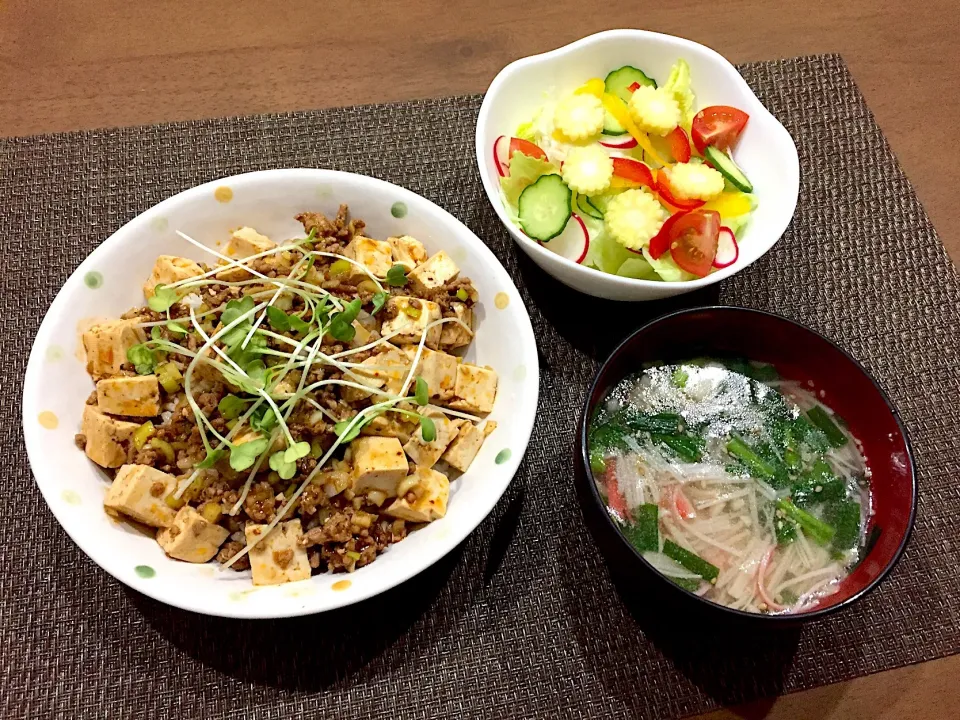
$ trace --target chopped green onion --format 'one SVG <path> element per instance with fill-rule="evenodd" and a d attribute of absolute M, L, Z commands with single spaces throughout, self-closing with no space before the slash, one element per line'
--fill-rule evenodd
<path fill-rule="evenodd" d="M 459 300 L 464 302 L 467 301 L 469 296 L 467 292 L 464 288 L 459 288 L 456 293 L 456 296 Z"/>
<path fill-rule="evenodd" d="M 176 458 L 174 449 L 170 443 L 159 438 L 154 437 L 149 442 L 147 446 L 160 452 L 168 464 L 173 464 Z"/>
<path fill-rule="evenodd" d="M 154 430 L 154 426 L 151 421 L 147 421 L 139 426 L 134 432 L 132 437 L 134 448 L 138 450 L 142 449 L 145 445 L 148 439 Z"/>
<path fill-rule="evenodd" d="M 348 260 L 340 259 L 331 264 L 328 273 L 331 278 L 338 277 L 350 271 L 351 267 L 351 264 Z"/>
<path fill-rule="evenodd" d="M 419 319 L 421 316 L 421 312 L 420 308 L 409 305 L 404 305 L 402 309 L 405 314 L 415 320 Z"/>

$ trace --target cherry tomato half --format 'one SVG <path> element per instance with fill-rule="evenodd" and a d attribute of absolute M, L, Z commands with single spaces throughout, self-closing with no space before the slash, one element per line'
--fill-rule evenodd
<path fill-rule="evenodd" d="M 508 158 L 518 151 L 530 157 L 547 160 L 547 154 L 537 145 L 529 141 L 520 138 L 512 137 L 510 141 Z"/>
<path fill-rule="evenodd" d="M 718 246 L 720 227 L 720 214 L 715 211 L 695 210 L 679 217 L 671 226 L 669 233 L 670 249 L 673 259 L 680 268 L 698 277 L 705 277 L 711 270 Z"/>
<path fill-rule="evenodd" d="M 678 197 L 670 184 L 668 168 L 662 168 L 657 172 L 656 190 L 663 200 L 670 205 L 681 210 L 690 210 L 698 208 L 705 204 L 704 200 L 696 199 L 683 199 Z"/>
<path fill-rule="evenodd" d="M 736 108 L 725 106 L 710 106 L 699 111 L 694 117 L 691 131 L 693 142 L 698 151 L 702 154 L 707 146 L 714 146 L 722 150 L 727 150 L 735 143 L 749 119 L 749 115 Z"/>
<path fill-rule="evenodd" d="M 628 158 L 618 157 L 613 157 L 613 175 L 646 187 L 654 188 L 654 179 L 650 168 L 644 163 L 640 161 Z"/>
<path fill-rule="evenodd" d="M 669 144 L 670 150 L 675 160 L 679 163 L 685 163 L 689 161 L 691 157 L 691 150 L 688 136 L 682 127 L 678 126 L 665 137 Z"/>

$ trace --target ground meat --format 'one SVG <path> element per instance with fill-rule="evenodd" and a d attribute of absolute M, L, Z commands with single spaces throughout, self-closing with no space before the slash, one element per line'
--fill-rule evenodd
<path fill-rule="evenodd" d="M 286 548 L 272 553 L 274 563 L 282 569 L 286 568 L 294 557 L 294 551 L 290 548 Z"/>
<path fill-rule="evenodd" d="M 220 549 L 215 558 L 219 563 L 224 564 L 245 547 L 243 543 L 233 540 L 228 540 Z M 233 564 L 231 568 L 238 571 L 246 570 L 250 568 L 250 564 L 248 555 L 244 555 Z"/>
<path fill-rule="evenodd" d="M 238 494 L 226 480 L 220 479 L 210 482 L 203 490 L 200 498 L 204 501 L 225 503 L 231 505 L 235 504 L 238 498 Z"/>
<path fill-rule="evenodd" d="M 150 495 L 153 497 L 158 498 L 163 494 L 166 487 L 164 483 L 157 481 L 152 484 L 150 490 Z"/>
<path fill-rule="evenodd" d="M 428 290 L 422 293 L 416 293 L 417 296 L 421 296 L 433 301 L 440 305 L 442 311 L 447 311 L 451 309 L 451 304 L 455 302 L 464 304 L 471 308 L 477 301 L 479 296 L 470 279 L 466 278 L 458 278 L 439 287 Z M 467 300 L 461 300 L 456 294 L 462 289 L 467 293 Z"/>
<path fill-rule="evenodd" d="M 85 402 L 87 406 L 88 405 L 96 405 L 98 401 L 98 395 L 95 389 L 87 398 Z"/>
<path fill-rule="evenodd" d="M 300 497 L 300 511 L 302 516 L 310 516 L 317 512 L 318 509 L 328 504 L 327 497 L 321 486 L 315 483 L 310 483 L 304 490 Z"/>
<path fill-rule="evenodd" d="M 85 450 L 87 440 L 85 434 L 76 434 L 74 437 L 74 442 L 77 448 L 81 450 Z"/>
<path fill-rule="evenodd" d="M 311 529 L 304 535 L 301 541 L 305 547 L 326 543 L 344 543 L 352 539 L 351 524 L 352 512 L 341 511 L 333 514 L 326 520 L 322 526 Z"/>
<path fill-rule="evenodd" d="M 158 465 L 158 460 L 163 456 L 154 449 L 148 447 L 144 447 L 134 453 L 133 464 L 146 465 L 156 468 Z"/>
<path fill-rule="evenodd" d="M 224 394 L 222 385 L 218 392 L 214 391 L 201 393 L 195 400 L 205 415 L 210 416 L 217 407 Z"/>
<path fill-rule="evenodd" d="M 273 519 L 276 507 L 276 501 L 273 488 L 267 481 L 261 481 L 252 486 L 244 503 L 244 508 L 249 518 L 259 523 L 268 522 Z"/>

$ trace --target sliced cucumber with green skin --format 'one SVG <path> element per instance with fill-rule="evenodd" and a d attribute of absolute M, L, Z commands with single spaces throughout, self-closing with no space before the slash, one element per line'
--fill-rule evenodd
<path fill-rule="evenodd" d="M 603 220 L 604 215 L 597 207 L 593 205 L 588 197 L 584 195 L 577 195 L 577 205 L 579 212 L 597 220 Z"/>
<path fill-rule="evenodd" d="M 563 232 L 571 215 L 572 192 L 560 176 L 555 173 L 542 176 L 534 183 L 523 190 L 518 199 L 518 215 L 521 228 L 530 237 L 545 243 Z"/>
<path fill-rule="evenodd" d="M 627 133 L 627 131 L 610 113 L 605 111 L 603 129 L 603 134 L 613 136 L 623 135 Z"/>
<path fill-rule="evenodd" d="M 728 154 L 712 146 L 707 146 L 704 152 L 704 156 L 711 166 L 723 175 L 723 177 L 738 189 L 745 193 L 752 193 L 754 188 L 752 184 L 742 171 Z"/>
<path fill-rule="evenodd" d="M 627 65 L 612 71 L 605 77 L 605 88 L 606 92 L 615 95 L 628 104 L 632 94 L 628 88 L 634 83 L 650 86 L 656 88 L 657 84 L 656 81 L 650 78 L 642 71 L 632 66 Z"/>

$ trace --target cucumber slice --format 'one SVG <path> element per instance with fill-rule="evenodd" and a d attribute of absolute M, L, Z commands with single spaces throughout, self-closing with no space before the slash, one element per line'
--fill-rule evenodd
<path fill-rule="evenodd" d="M 711 166 L 712 166 L 723 175 L 725 179 L 738 189 L 745 193 L 752 193 L 754 188 L 752 184 L 742 171 L 728 154 L 712 146 L 708 146 L 704 152 L 704 156 Z"/>
<path fill-rule="evenodd" d="M 529 237 L 545 242 L 562 233 L 571 215 L 572 192 L 559 175 L 550 174 L 542 176 L 534 183 L 523 190 L 518 199 L 518 215 L 521 228 Z"/>
<path fill-rule="evenodd" d="M 597 220 L 603 220 L 604 214 L 596 207 L 592 204 L 588 196 L 582 195 L 577 195 L 577 205 L 579 212 Z"/>
<path fill-rule="evenodd" d="M 616 136 L 626 134 L 627 130 L 608 112 L 605 111 L 604 117 L 603 132 L 606 135 Z"/>
<path fill-rule="evenodd" d="M 628 104 L 632 93 L 628 89 L 634 82 L 656 88 L 657 84 L 656 81 L 646 76 L 644 72 L 632 66 L 627 65 L 612 71 L 605 78 L 605 91 L 618 97 Z"/>

